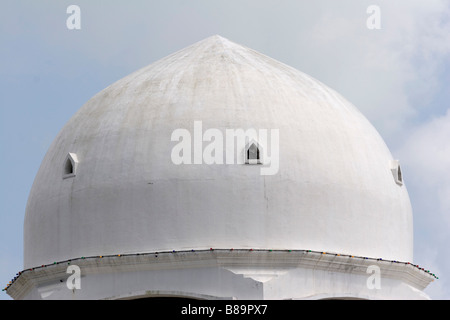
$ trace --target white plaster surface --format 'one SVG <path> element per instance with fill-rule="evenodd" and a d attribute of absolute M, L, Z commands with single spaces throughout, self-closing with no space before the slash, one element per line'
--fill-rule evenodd
<path fill-rule="evenodd" d="M 395 260 L 412 261 L 412 212 L 406 186 L 396 184 L 391 171 L 392 156 L 377 131 L 357 109 L 334 90 L 305 74 L 259 53 L 218 36 L 213 36 L 158 61 L 116 82 L 93 97 L 72 117 L 55 139 L 42 162 L 29 196 L 24 227 L 24 268 L 85 256 L 210 248 L 307 249 Z M 193 130 L 194 121 L 202 121 L 203 129 L 279 129 L 279 170 L 276 175 L 264 176 L 260 174 L 260 165 L 174 165 L 171 160 L 171 151 L 176 143 L 171 141 L 171 133 L 178 128 Z M 68 153 L 76 154 L 78 163 L 75 177 L 63 179 L 60 171 Z"/>

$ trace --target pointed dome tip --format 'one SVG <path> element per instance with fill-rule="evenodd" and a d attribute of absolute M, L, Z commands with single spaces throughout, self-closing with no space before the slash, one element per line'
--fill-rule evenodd
<path fill-rule="evenodd" d="M 214 34 L 214 35 L 209 36 L 198 41 L 198 43 L 209 44 L 217 44 L 229 46 L 235 44 L 235 43 L 224 37 L 218 34 Z"/>
<path fill-rule="evenodd" d="M 223 41 L 231 41 L 226 38 L 218 34 L 215 34 L 207 38 L 206 39 Z"/>

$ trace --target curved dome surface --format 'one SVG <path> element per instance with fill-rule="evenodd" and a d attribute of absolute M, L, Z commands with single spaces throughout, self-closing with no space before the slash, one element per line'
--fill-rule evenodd
<path fill-rule="evenodd" d="M 158 61 L 118 81 L 91 98 L 67 123 L 51 145 L 36 176 L 28 201 L 24 229 L 24 263 L 26 268 L 82 256 L 212 248 L 307 249 L 407 261 L 412 261 L 412 212 L 406 187 L 395 182 L 391 169 L 392 157 L 382 138 L 362 114 L 339 94 L 308 75 L 259 53 L 218 36 L 213 36 Z M 203 132 L 211 127 L 224 133 L 228 129 L 277 129 L 279 133 L 279 168 L 275 175 L 262 175 L 260 169 L 265 165 L 231 164 L 175 164 L 170 157 L 177 142 L 170 140 L 175 129 L 186 129 L 194 135 L 196 121 L 201 122 Z M 237 156 L 245 150 L 237 150 Z"/>

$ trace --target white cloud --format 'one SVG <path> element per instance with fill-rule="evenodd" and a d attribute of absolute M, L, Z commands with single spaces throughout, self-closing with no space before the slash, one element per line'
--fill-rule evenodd
<path fill-rule="evenodd" d="M 299 67 L 312 74 L 341 93 L 358 107 L 392 144 L 397 144 L 403 133 L 414 120 L 428 108 L 433 97 L 443 84 L 439 79 L 439 71 L 443 63 L 448 61 L 450 50 L 450 7 L 442 0 L 414 1 L 369 1 L 361 2 L 357 5 L 353 2 L 328 3 L 322 6 L 322 11 L 312 28 L 307 26 L 307 41 L 298 44 L 296 52 L 304 54 L 304 65 Z M 366 20 L 369 16 L 366 12 L 367 7 L 375 2 L 379 5 L 381 12 L 381 30 L 369 30 L 366 26 Z"/>
<path fill-rule="evenodd" d="M 403 147 L 399 150 L 399 154 L 404 159 L 410 171 L 409 183 L 416 188 L 429 194 L 433 190 L 431 194 L 437 206 L 436 208 L 443 214 L 442 218 L 447 222 L 447 226 L 450 231 L 450 139 L 450 110 L 448 110 L 445 116 L 436 118 L 418 127 L 409 137 Z"/>

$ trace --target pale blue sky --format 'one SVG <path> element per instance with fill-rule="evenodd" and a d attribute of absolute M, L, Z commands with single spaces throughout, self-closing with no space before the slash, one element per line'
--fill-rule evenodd
<path fill-rule="evenodd" d="M 440 277 L 425 290 L 432 298 L 449 299 L 450 256 L 448 247 L 450 226 L 450 111 L 450 2 L 443 0 L 340 0 L 228 1 L 214 0 L 168 1 L 60 0 L 3 0 L 0 16 L 0 284 L 3 288 L 14 275 L 22 269 L 23 221 L 27 197 L 40 164 L 52 140 L 70 117 L 93 95 L 122 77 L 173 52 L 211 35 L 217 34 L 270 56 L 313 76 L 338 91 L 361 110 L 380 132 L 396 158 L 400 159 L 413 206 L 415 239 L 414 262 L 429 269 Z M 81 30 L 67 30 L 67 6 L 75 4 L 81 8 Z M 368 5 L 378 5 L 381 10 L 381 30 L 369 30 L 366 26 Z M 0 299 L 10 299 L 5 293 L 0 292 Z"/>

